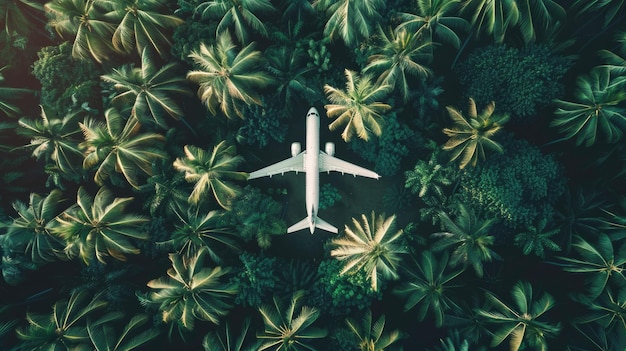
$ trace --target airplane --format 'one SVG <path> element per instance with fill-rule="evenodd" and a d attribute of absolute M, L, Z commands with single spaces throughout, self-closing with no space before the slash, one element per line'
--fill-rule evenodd
<path fill-rule="evenodd" d="M 318 217 L 319 193 L 319 173 L 333 171 L 366 177 L 377 179 L 381 178 L 377 173 L 334 157 L 335 145 L 331 142 L 325 143 L 325 150 L 321 151 L 319 147 L 319 138 L 320 116 L 316 107 L 311 107 L 308 111 L 306 117 L 306 150 L 301 152 L 301 145 L 298 141 L 291 144 L 291 153 L 292 157 L 274 164 L 250 173 L 248 179 L 252 179 L 280 174 L 293 171 L 306 173 L 306 203 L 307 217 L 288 228 L 287 233 L 299 231 L 308 227 L 311 234 L 317 228 L 334 233 L 338 232 L 337 228 Z"/>

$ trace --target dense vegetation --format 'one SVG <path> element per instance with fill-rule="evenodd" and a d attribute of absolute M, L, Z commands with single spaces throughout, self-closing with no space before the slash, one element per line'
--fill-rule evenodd
<path fill-rule="evenodd" d="M 555 0 L 0 0 L 0 244 L 2 279 L 0 283 L 0 348 L 4 350 L 401 350 L 626 350 L 626 8 L 623 1 Z M 323 232 L 285 234 L 287 226 L 303 217 L 303 178 L 294 175 L 247 182 L 248 172 L 289 156 L 288 142 L 303 141 L 303 115 L 313 105 L 323 114 L 321 138 L 337 144 L 337 155 L 384 175 L 379 181 L 322 174 L 321 216 L 342 229 L 336 236 Z"/>

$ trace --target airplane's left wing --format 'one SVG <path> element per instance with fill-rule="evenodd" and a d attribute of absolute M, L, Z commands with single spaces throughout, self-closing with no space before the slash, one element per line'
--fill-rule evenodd
<path fill-rule="evenodd" d="M 249 179 L 258 178 L 268 176 L 270 177 L 277 174 L 282 174 L 293 171 L 297 173 L 298 172 L 304 172 L 304 156 L 306 151 L 305 151 L 293 157 L 287 159 L 253 172 L 249 174 Z"/>
<path fill-rule="evenodd" d="M 372 171 L 337 158 L 320 151 L 319 158 L 319 166 L 320 172 L 325 172 L 336 171 L 345 174 L 345 173 L 349 174 L 372 178 L 379 179 L 380 177 L 377 173 Z"/>

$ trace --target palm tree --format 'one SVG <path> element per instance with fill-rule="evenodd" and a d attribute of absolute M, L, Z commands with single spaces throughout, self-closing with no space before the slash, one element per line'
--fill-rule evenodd
<path fill-rule="evenodd" d="M 58 171 L 68 176 L 79 174 L 81 170 L 81 164 L 84 158 L 82 153 L 78 146 L 79 142 L 75 135 L 80 134 L 78 118 L 85 116 L 81 111 L 77 110 L 70 112 L 61 118 L 49 117 L 43 107 L 41 107 L 41 120 L 32 120 L 24 118 L 19 119 L 19 127 L 16 131 L 20 134 L 30 138 L 30 142 L 25 147 L 33 149 L 32 155 L 39 160 L 43 156 L 46 162 L 51 162 Z"/>
<path fill-rule="evenodd" d="M 163 242 L 157 242 L 158 245 L 163 245 L 172 248 L 185 259 L 193 257 L 201 250 L 206 250 L 210 258 L 217 263 L 222 262 L 221 257 L 224 253 L 223 248 L 228 248 L 236 251 L 238 248 L 235 238 L 235 234 L 227 228 L 220 227 L 220 218 L 222 215 L 220 211 L 214 210 L 204 214 L 201 213 L 199 208 L 192 209 L 192 206 L 187 206 L 186 212 L 180 205 L 173 210 L 179 222 L 174 224 L 175 228 L 171 234 L 171 238 Z"/>
<path fill-rule="evenodd" d="M 202 18 L 220 19 L 216 32 L 218 36 L 228 31 L 229 27 L 234 27 L 234 31 L 237 38 L 241 44 L 246 44 L 250 43 L 250 28 L 265 37 L 268 37 L 268 31 L 266 26 L 257 14 L 271 14 L 277 11 L 269 0 L 211 0 L 200 3 L 195 9 L 196 12 L 200 12 Z"/>
<path fill-rule="evenodd" d="M 110 256 L 118 260 L 125 260 L 125 254 L 136 254 L 140 252 L 129 239 L 147 239 L 147 233 L 140 231 L 139 226 L 148 220 L 137 215 L 125 213 L 125 209 L 133 198 L 114 198 L 110 190 L 104 187 L 100 188 L 94 197 L 90 196 L 84 188 L 80 187 L 77 194 L 77 203 L 66 210 L 56 218 L 56 222 L 51 227 L 52 232 L 66 241 L 65 251 L 69 257 L 80 256 L 83 261 L 88 264 L 95 258 L 100 262 L 105 263 L 105 256 Z"/>
<path fill-rule="evenodd" d="M 87 300 L 87 294 L 83 291 L 73 292 L 67 300 L 60 300 L 53 305 L 51 314 L 44 314 L 27 312 L 26 318 L 28 322 L 27 327 L 17 329 L 17 337 L 22 340 L 19 349 L 28 350 L 90 350 L 92 346 L 86 326 L 86 318 L 106 306 L 106 302 L 95 297 L 91 300 Z"/>
<path fill-rule="evenodd" d="M 61 240 L 52 233 L 50 227 L 56 217 L 59 213 L 58 206 L 62 200 L 62 194 L 60 190 L 56 189 L 50 192 L 47 196 L 43 197 L 35 193 L 30 193 L 30 200 L 28 205 L 18 201 L 13 203 L 13 207 L 18 215 L 8 227 L 6 234 L 7 238 L 18 247 L 23 248 L 26 255 L 28 255 L 33 263 L 40 264 L 46 262 L 52 262 L 58 257 L 64 246 Z"/>
<path fill-rule="evenodd" d="M 173 15 L 160 13 L 166 9 L 167 4 L 165 0 L 118 0 L 111 1 L 112 11 L 106 14 L 118 24 L 112 37 L 112 42 L 115 49 L 121 52 L 129 53 L 135 48 L 140 56 L 146 48 L 151 47 L 162 57 L 166 57 L 172 44 L 170 39 L 172 34 L 166 31 L 173 28 L 185 22 L 183 20 Z"/>
<path fill-rule="evenodd" d="M 265 327 L 263 332 L 256 337 L 262 340 L 266 340 L 258 349 L 258 351 L 270 350 L 277 351 L 301 351 L 305 350 L 314 351 L 316 350 L 311 343 L 314 339 L 324 338 L 327 334 L 327 330 L 317 328 L 312 326 L 318 318 L 321 313 L 315 307 L 301 306 L 302 291 L 294 294 L 288 306 L 284 306 L 275 296 L 273 300 L 273 305 L 264 305 L 258 309 L 263 319 Z"/>
<path fill-rule="evenodd" d="M 501 325 L 501 328 L 494 332 L 491 347 L 499 346 L 505 339 L 510 337 L 510 351 L 519 351 L 523 341 L 533 350 L 547 350 L 546 338 L 554 337 L 560 332 L 560 323 L 555 324 L 544 320 L 544 314 L 554 306 L 554 298 L 546 292 L 535 301 L 531 284 L 525 281 L 519 281 L 513 287 L 511 293 L 514 305 L 508 305 L 499 298 L 490 292 L 486 293 L 487 300 L 492 304 L 491 308 L 478 311 L 479 315 L 486 319 L 488 323 Z"/>
<path fill-rule="evenodd" d="M 258 351 L 261 341 L 256 339 L 256 336 L 250 334 L 250 326 L 251 322 L 250 318 L 245 318 L 241 326 L 237 328 L 231 328 L 231 324 L 227 322 L 225 326 L 218 331 L 211 331 L 204 337 L 202 345 L 205 351 Z M 237 336 L 233 331 L 233 329 L 240 332 Z M 255 339 L 253 341 L 249 339 Z"/>
<path fill-rule="evenodd" d="M 199 84 L 198 94 L 200 98 L 215 116 L 218 107 L 229 119 L 237 116 L 244 118 L 241 105 L 262 104 L 257 90 L 268 86 L 274 81 L 269 75 L 258 69 L 263 63 L 263 57 L 260 51 L 254 51 L 254 44 L 246 45 L 240 52 L 236 51 L 230 35 L 227 31 L 217 36 L 217 44 L 207 47 L 203 42 L 198 50 L 194 50 L 190 55 L 194 62 L 199 66 L 200 70 L 191 71 L 186 75 L 190 81 Z"/>
<path fill-rule="evenodd" d="M 270 49 L 266 50 L 266 56 L 268 63 L 267 70 L 276 77 L 278 85 L 276 92 L 289 115 L 293 110 L 292 106 L 295 102 L 304 100 L 308 97 L 316 96 L 318 92 L 310 86 L 306 79 L 306 75 L 314 69 L 303 64 L 307 56 L 302 49 L 292 49 L 285 46 L 281 46 L 272 50 Z"/>
<path fill-rule="evenodd" d="M 325 84 L 324 91 L 332 104 L 325 105 L 328 117 L 333 118 L 337 118 L 328 126 L 332 131 L 340 127 L 345 126 L 342 137 L 346 142 L 350 141 L 352 135 L 356 133 L 358 137 L 366 141 L 370 139 L 371 133 L 379 137 L 382 133 L 382 129 L 381 114 L 392 107 L 387 104 L 377 101 L 389 92 L 392 87 L 387 84 L 377 84 L 372 81 L 372 77 L 368 75 L 358 76 L 355 72 L 345 69 L 346 83 L 346 90 L 343 91 Z"/>
<path fill-rule="evenodd" d="M 439 261 L 431 251 L 426 250 L 420 256 L 420 262 L 414 261 L 413 266 L 409 266 L 406 270 L 407 277 L 399 286 L 394 289 L 394 293 L 406 298 L 404 309 L 407 311 L 412 309 L 417 306 L 417 317 L 419 321 L 424 320 L 429 310 L 434 314 L 436 326 L 439 327 L 443 326 L 445 312 L 452 310 L 459 310 L 460 308 L 457 304 L 450 296 L 450 290 L 459 287 L 451 284 L 453 280 L 461 274 L 464 270 L 459 269 L 451 271 L 449 269 L 447 252 L 444 252 Z"/>
<path fill-rule="evenodd" d="M 555 112 L 556 118 L 551 122 L 551 126 L 558 128 L 560 132 L 565 134 L 564 139 L 576 138 L 576 145 L 584 144 L 589 147 L 602 139 L 608 143 L 614 143 L 621 139 L 626 121 L 626 109 L 620 105 L 626 98 L 625 90 L 626 76 L 612 76 L 609 68 L 605 66 L 595 67 L 588 75 L 577 77 L 577 88 L 574 93 L 574 101 L 555 100 L 557 108 Z"/>
<path fill-rule="evenodd" d="M 123 313 L 119 312 L 111 312 L 98 319 L 88 319 L 86 329 L 90 339 L 96 351 L 128 351 L 137 349 L 150 341 L 159 335 L 159 330 L 154 328 L 150 328 L 146 330 L 140 330 L 140 328 L 149 321 L 149 317 L 144 314 L 137 314 L 130 319 L 118 335 L 110 324 L 124 317 Z"/>
<path fill-rule="evenodd" d="M 392 345 L 400 340 L 402 336 L 401 332 L 397 330 L 385 333 L 385 315 L 382 315 L 376 322 L 372 323 L 372 312 L 368 309 L 363 317 L 361 321 L 355 321 L 347 318 L 346 323 L 356 339 L 359 351 L 383 351 L 387 349 Z"/>
<path fill-rule="evenodd" d="M 74 40 L 72 48 L 72 56 L 76 58 L 85 59 L 92 56 L 97 62 L 101 63 L 109 58 L 110 55 L 113 51 L 112 38 L 115 28 L 114 24 L 107 19 L 105 15 L 111 2 L 107 1 L 83 0 L 53 0 L 45 4 L 44 8 L 50 17 L 49 25 L 56 30 L 59 35 L 68 34 L 74 36 Z"/>
<path fill-rule="evenodd" d="M 589 286 L 589 296 L 592 298 L 598 297 L 605 289 L 610 280 L 615 279 L 617 283 L 621 284 L 626 282 L 626 275 L 624 271 L 626 267 L 626 246 L 623 246 L 620 250 L 615 248 L 609 236 L 603 233 L 598 233 L 597 238 L 597 242 L 593 244 L 581 237 L 572 245 L 574 249 L 582 258 L 560 257 L 566 264 L 564 268 L 565 271 L 576 273 L 583 273 Z"/>
<path fill-rule="evenodd" d="M 394 87 L 399 91 L 405 102 L 407 102 L 410 94 L 409 79 L 408 75 L 420 78 L 426 77 L 432 73 L 430 69 L 418 61 L 429 61 L 431 53 L 427 50 L 433 43 L 423 39 L 419 33 L 407 31 L 405 28 L 394 30 L 388 33 L 380 29 L 382 45 L 380 52 L 369 57 L 369 63 L 364 69 L 363 73 L 368 73 L 372 71 L 379 73 L 378 81 L 383 85 L 389 85 Z"/>
<path fill-rule="evenodd" d="M 43 11 L 43 5 L 31 0 L 5 0 L 0 3 L 0 16 L 3 20 L 5 34 L 10 37 L 16 34 L 22 36 L 28 36 L 29 32 L 37 26 L 34 23 L 38 18 L 39 13 Z"/>
<path fill-rule="evenodd" d="M 442 199 L 446 196 L 443 187 L 452 185 L 455 180 L 454 170 L 449 167 L 441 165 L 439 158 L 441 153 L 438 148 L 431 155 L 429 161 L 418 160 L 413 170 L 405 171 L 405 188 L 410 189 L 412 193 L 416 194 L 427 202 L 429 198 Z"/>
<path fill-rule="evenodd" d="M 123 102 L 132 102 L 132 114 L 141 121 L 150 118 L 161 128 L 167 129 L 164 117 L 169 116 L 177 120 L 183 118 L 183 112 L 171 95 L 188 95 L 192 93 L 186 85 L 186 80 L 177 72 L 178 64 L 170 63 L 158 69 L 156 68 L 147 48 L 142 51 L 142 68 L 134 68 L 130 65 L 124 65 L 118 69 L 113 69 L 112 73 L 101 77 L 104 81 L 112 83 L 119 94 L 112 99 L 112 103 Z"/>
<path fill-rule="evenodd" d="M 495 221 L 494 219 L 484 220 L 479 218 L 471 211 L 466 208 L 463 204 L 458 204 L 459 211 L 454 221 L 444 212 L 440 212 L 439 216 L 442 225 L 447 231 L 434 233 L 431 236 L 439 239 L 430 247 L 434 251 L 438 251 L 452 249 L 450 264 L 454 267 L 460 264 L 467 266 L 472 266 L 477 276 L 482 278 L 483 274 L 483 262 L 490 262 L 494 258 L 500 259 L 500 256 L 491 249 L 495 241 L 495 237 L 490 234 L 490 230 Z"/>
<path fill-rule="evenodd" d="M 31 93 L 32 91 L 28 89 L 10 87 L 6 87 L 0 86 L 0 112 L 6 116 L 13 117 L 20 113 L 19 107 L 14 104 L 9 101 L 28 93 Z M 4 66 L 0 68 L 0 84 L 4 82 L 5 78 L 2 72 L 9 68 L 9 66 Z"/>
<path fill-rule="evenodd" d="M 501 129 L 503 124 L 508 121 L 509 115 L 493 115 L 495 108 L 495 102 L 492 102 L 478 115 L 476 104 L 474 100 L 470 97 L 468 110 L 469 118 L 464 117 L 458 110 L 450 106 L 445 107 L 454 123 L 453 128 L 444 128 L 443 132 L 451 138 L 443 145 L 443 150 L 452 150 L 451 162 L 461 157 L 459 167 L 462 169 L 469 164 L 476 166 L 478 158 L 485 159 L 485 148 L 491 149 L 501 153 L 504 152 L 500 144 L 491 138 Z"/>
<path fill-rule="evenodd" d="M 106 125 L 92 118 L 84 123 L 79 123 L 86 140 L 78 145 L 85 151 L 85 158 L 82 166 L 87 169 L 97 166 L 94 179 L 99 186 L 114 172 L 121 173 L 129 184 L 135 188 L 139 188 L 138 172 L 148 175 L 152 175 L 152 164 L 155 160 L 165 157 L 164 153 L 159 146 L 165 138 L 160 134 L 148 133 L 139 134 L 140 126 L 138 119 L 131 116 L 128 120 L 125 120 L 116 108 L 109 108 L 105 112 Z"/>
<path fill-rule="evenodd" d="M 316 0 L 313 6 L 324 12 L 330 16 L 324 28 L 324 37 L 330 37 L 332 41 L 339 37 L 343 40 L 347 47 L 352 48 L 356 47 L 359 41 L 371 37 L 378 26 L 381 19 L 380 13 L 384 9 L 385 5 L 384 0 L 340 0 L 336 1 L 326 0 Z"/>
<path fill-rule="evenodd" d="M 208 252 L 200 249 L 193 257 L 185 258 L 178 254 L 168 254 L 173 267 L 167 270 L 167 276 L 161 277 L 148 282 L 148 287 L 156 290 L 147 295 L 150 302 L 158 305 L 162 313 L 162 320 L 167 323 L 173 322 L 187 330 L 193 330 L 196 319 L 210 322 L 218 325 L 221 317 L 227 314 L 231 306 L 231 297 L 237 293 L 237 288 L 225 282 L 225 276 L 230 270 L 219 266 L 211 268 L 203 266 L 204 255 Z"/>
<path fill-rule="evenodd" d="M 360 223 L 356 218 L 352 219 L 353 227 L 345 226 L 345 236 L 333 239 L 331 242 L 334 247 L 331 251 L 331 256 L 346 262 L 340 274 L 351 273 L 358 271 L 364 271 L 370 280 L 373 290 L 378 290 L 378 276 L 387 279 L 398 279 L 397 273 L 402 256 L 407 250 L 402 241 L 403 230 L 395 231 L 395 215 L 386 218 L 382 215 L 376 215 L 373 210 L 369 219 L 363 214 Z"/>
<path fill-rule="evenodd" d="M 608 50 L 604 49 L 599 51 L 598 54 L 607 62 L 604 66 L 608 67 L 611 73 L 613 73 L 618 76 L 622 76 L 626 71 L 626 32 L 622 31 L 616 35 L 616 40 L 618 43 L 618 53 Z"/>
<path fill-rule="evenodd" d="M 235 154 L 236 150 L 235 146 L 228 143 L 224 140 L 215 146 L 210 154 L 206 150 L 190 145 L 184 146 L 185 158 L 177 158 L 174 162 L 174 168 L 179 171 L 185 173 L 185 180 L 190 183 L 195 183 L 194 189 L 187 200 L 191 203 L 198 204 L 207 192 L 211 190 L 216 200 L 221 207 L 225 209 L 229 209 L 229 202 L 239 193 L 238 188 L 227 180 L 246 180 L 248 176 L 247 173 L 235 171 L 236 167 L 243 162 L 243 157 Z"/>
<path fill-rule="evenodd" d="M 578 301 L 582 303 L 591 310 L 588 314 L 583 316 L 576 321 L 576 323 L 583 324 L 594 322 L 598 324 L 602 329 L 613 332 L 621 333 L 620 331 L 626 330 L 626 288 L 623 286 L 615 289 L 607 288 L 603 294 L 598 298 L 594 299 L 587 297 L 582 297 Z"/>
<path fill-rule="evenodd" d="M 566 13 L 563 7 L 553 0 L 480 0 L 476 1 L 464 0 L 461 9 L 462 12 L 469 11 L 473 13 L 470 21 L 476 33 L 483 32 L 488 35 L 493 35 L 496 43 L 503 43 L 506 32 L 511 27 L 517 27 L 526 43 L 534 42 L 536 38 L 538 30 L 546 32 L 565 18 Z"/>
<path fill-rule="evenodd" d="M 448 43 L 457 49 L 460 47 L 461 41 L 457 31 L 467 31 L 469 28 L 469 23 L 463 18 L 449 15 L 458 11 L 461 0 L 416 0 L 416 13 L 408 13 L 402 12 L 397 15 L 399 20 L 403 22 L 397 28 L 405 28 L 420 35 L 426 43 L 433 42 L 435 37 L 443 42 Z M 432 55 L 432 46 L 429 47 Z"/>
<path fill-rule="evenodd" d="M 604 28 L 609 28 L 609 25 L 618 17 L 617 16 L 624 5 L 624 0 L 616 1 L 594 0 L 575 0 L 572 4 L 570 10 L 577 16 L 583 15 L 586 16 L 593 12 L 597 12 L 600 14 L 604 15 L 604 19 L 603 24 Z"/>
<path fill-rule="evenodd" d="M 545 228 L 547 224 L 547 219 L 543 218 L 535 225 L 529 226 L 526 231 L 515 234 L 514 245 L 522 248 L 523 255 L 528 255 L 532 253 L 537 256 L 544 258 L 546 251 L 561 251 L 561 247 L 550 238 L 560 232 L 559 228 L 545 231 Z"/>
<path fill-rule="evenodd" d="M 314 15 L 315 9 L 309 0 L 284 0 L 284 7 L 279 12 L 283 14 L 282 19 L 284 20 L 289 20 L 294 19 L 298 22 L 304 20 L 304 17 L 308 15 Z"/>

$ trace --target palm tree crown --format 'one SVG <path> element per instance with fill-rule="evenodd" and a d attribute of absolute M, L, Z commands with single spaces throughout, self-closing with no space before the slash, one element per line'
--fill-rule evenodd
<path fill-rule="evenodd" d="M 371 71 L 380 72 L 379 82 L 393 86 L 400 92 L 405 102 L 409 100 L 409 80 L 407 75 L 422 77 L 426 77 L 431 73 L 430 69 L 419 62 L 429 60 L 430 53 L 427 48 L 431 46 L 431 42 L 422 40 L 420 33 L 410 32 L 405 29 L 397 29 L 392 31 L 388 34 L 381 30 L 382 47 L 379 53 L 369 57 L 369 63 L 364 69 L 364 73 Z"/>
<path fill-rule="evenodd" d="M 171 46 L 171 34 L 166 32 L 167 29 L 173 28 L 183 23 L 183 20 L 173 15 L 159 13 L 166 5 L 166 0 L 117 0 L 111 2 L 112 6 L 112 10 L 108 15 L 118 23 L 112 38 L 113 47 L 120 52 L 128 53 L 134 48 L 136 48 L 137 53 L 141 55 L 145 48 L 150 47 L 156 51 L 160 56 L 165 57 L 168 53 Z"/>
<path fill-rule="evenodd" d="M 93 179 L 100 186 L 114 172 L 121 173 L 131 186 L 135 188 L 139 187 L 138 171 L 147 175 L 152 175 L 152 163 L 157 159 L 164 157 L 164 153 L 159 146 L 165 138 L 161 134 L 147 133 L 139 134 L 140 124 L 137 118 L 131 117 L 127 120 L 123 118 L 119 111 L 113 107 L 105 111 L 105 125 L 93 119 L 88 120 L 84 123 L 79 123 L 86 140 L 78 146 L 85 150 L 85 158 L 82 166 L 86 169 L 98 166 Z"/>
<path fill-rule="evenodd" d="M 443 150 L 452 150 L 451 162 L 461 157 L 459 166 L 461 169 L 471 163 L 475 167 L 479 158 L 485 159 L 485 148 L 489 148 L 501 153 L 503 150 L 499 143 L 495 142 L 492 138 L 502 127 L 503 123 L 507 122 L 509 115 L 493 115 L 495 108 L 495 102 L 492 102 L 478 115 L 476 104 L 474 100 L 470 97 L 468 110 L 469 120 L 465 117 L 455 108 L 448 106 L 446 108 L 454 123 L 453 128 L 444 128 L 443 132 L 451 138 L 444 144 Z"/>
<path fill-rule="evenodd" d="M 165 323 L 174 322 L 185 329 L 190 330 L 194 329 L 195 319 L 209 321 L 214 324 L 219 324 L 221 317 L 227 314 L 231 306 L 231 297 L 238 292 L 230 283 L 224 283 L 224 277 L 230 271 L 219 266 L 211 268 L 203 266 L 204 256 L 207 250 L 200 250 L 190 258 L 185 258 L 178 254 L 168 254 L 172 265 L 166 276 L 147 282 L 149 287 L 156 290 L 150 293 L 148 297 L 150 302 L 159 305 Z"/>
<path fill-rule="evenodd" d="M 518 351 L 524 341 L 534 350 L 547 350 L 546 338 L 556 336 L 560 330 L 560 323 L 555 324 L 548 321 L 543 321 L 544 314 L 554 306 L 554 298 L 546 293 L 535 300 L 532 285 L 525 281 L 520 281 L 514 285 L 511 291 L 511 295 L 513 299 L 513 305 L 508 305 L 499 298 L 490 292 L 486 293 L 487 299 L 492 307 L 488 309 L 479 309 L 478 314 L 492 324 L 503 326 L 493 334 L 492 347 L 499 345 L 509 336 L 510 351 Z"/>
<path fill-rule="evenodd" d="M 51 17 L 49 24 L 53 28 L 61 35 L 66 34 L 74 35 L 74 40 L 72 48 L 72 56 L 76 58 L 86 59 L 92 56 L 97 62 L 101 63 L 109 58 L 114 49 L 111 41 L 115 28 L 114 24 L 107 19 L 105 14 L 109 8 L 110 1 L 80 0 L 53 0 L 45 5 L 45 10 Z"/>
<path fill-rule="evenodd" d="M 250 28 L 265 37 L 269 36 L 266 26 L 257 14 L 270 14 L 276 12 L 276 9 L 269 0 L 212 0 L 200 3 L 195 9 L 196 12 L 200 12 L 202 17 L 216 18 L 220 19 L 216 32 L 218 34 L 227 32 L 230 26 L 234 27 L 235 34 L 240 43 L 245 44 L 250 43 Z"/>
<path fill-rule="evenodd" d="M 207 47 L 203 42 L 198 50 L 194 51 L 189 55 L 200 69 L 188 72 L 187 77 L 190 81 L 199 84 L 198 94 L 200 98 L 215 116 L 218 106 L 227 118 L 239 117 L 244 118 L 241 105 L 262 104 L 257 90 L 271 84 L 273 80 L 269 75 L 258 69 L 264 61 L 260 51 L 255 51 L 253 43 L 246 46 L 238 53 L 228 31 L 217 36 L 217 44 Z"/>
<path fill-rule="evenodd" d="M 127 64 L 117 69 L 113 69 L 112 73 L 101 77 L 104 81 L 112 83 L 119 94 L 114 97 L 112 102 L 132 102 L 132 114 L 141 121 L 150 118 L 160 127 L 167 128 L 164 116 L 169 116 L 178 121 L 183 115 L 182 110 L 170 95 L 174 94 L 185 95 L 192 93 L 186 85 L 186 79 L 177 73 L 177 63 L 170 63 L 158 69 L 151 58 L 148 49 L 144 49 L 141 56 L 142 66 L 137 69 Z"/>
<path fill-rule="evenodd" d="M 571 102 L 559 100 L 554 101 L 558 107 L 555 112 L 556 118 L 551 122 L 551 126 L 557 127 L 561 133 L 565 134 L 566 139 L 576 138 L 576 145 L 584 144 L 590 146 L 601 140 L 611 143 L 620 140 L 626 127 L 626 109 L 621 105 L 626 99 L 624 89 L 626 82 L 626 76 L 615 76 L 611 74 L 609 66 L 595 67 L 588 75 L 579 77 L 577 81 L 577 88 L 574 93 L 575 100 Z"/>
<path fill-rule="evenodd" d="M 312 340 L 325 337 L 328 332 L 324 329 L 320 329 L 313 326 L 321 313 L 316 308 L 305 306 L 301 306 L 301 299 L 303 295 L 300 291 L 293 295 L 288 306 L 284 306 L 275 296 L 273 300 L 273 305 L 265 305 L 260 307 L 259 311 L 263 319 L 265 326 L 264 332 L 257 337 L 266 341 L 259 347 L 258 351 L 270 350 L 275 351 L 302 351 L 306 350 L 313 351 L 317 350 L 311 344 Z"/>
<path fill-rule="evenodd" d="M 328 126 L 332 131 L 342 126 L 345 126 L 342 137 L 346 142 L 350 141 L 352 135 L 356 133 L 358 137 L 366 141 L 370 139 L 371 133 L 379 137 L 382 133 L 381 114 L 391 108 L 388 104 L 377 101 L 390 91 L 391 86 L 387 84 L 377 84 L 372 81 L 372 77 L 368 75 L 358 76 L 355 72 L 345 69 L 346 83 L 346 90 L 343 91 L 325 84 L 324 90 L 332 104 L 325 105 L 328 117 L 333 118 L 337 118 Z"/>
<path fill-rule="evenodd" d="M 330 255 L 346 262 L 340 274 L 356 271 L 364 271 L 368 274 L 373 290 L 378 290 L 378 275 L 388 279 L 396 279 L 398 267 L 401 260 L 401 255 L 407 252 L 401 240 L 403 232 L 402 230 L 395 231 L 395 216 L 385 218 L 382 214 L 377 216 L 373 211 L 369 219 L 363 214 L 360 222 L 353 218 L 353 227 L 345 226 L 345 236 L 333 239 L 331 243 L 335 246 Z"/>
<path fill-rule="evenodd" d="M 139 226 L 148 220 L 137 215 L 125 213 L 126 207 L 134 198 L 114 198 L 110 190 L 104 187 L 100 188 L 94 197 L 90 196 L 84 188 L 80 187 L 77 194 L 77 203 L 60 214 L 51 228 L 52 232 L 65 240 L 67 244 L 65 250 L 69 257 L 80 256 L 87 265 L 95 258 L 100 262 L 105 263 L 105 257 L 110 256 L 118 260 L 126 260 L 125 253 L 138 254 L 139 250 L 135 247 L 130 239 L 147 239 L 147 234 L 139 229 Z"/>
<path fill-rule="evenodd" d="M 361 321 L 355 321 L 347 318 L 346 323 L 356 339 L 359 351 L 381 351 L 388 350 L 391 345 L 397 342 L 401 339 L 402 335 L 397 329 L 391 332 L 385 332 L 385 315 L 380 316 L 380 318 L 373 323 L 371 310 L 367 310 Z"/>
<path fill-rule="evenodd" d="M 479 220 L 474 213 L 468 210 L 464 205 L 460 204 L 458 216 L 453 221 L 445 212 L 441 212 L 439 216 L 442 224 L 446 231 L 432 234 L 432 236 L 440 239 L 433 244 L 432 249 L 436 251 L 452 248 L 451 259 L 450 263 L 454 266 L 460 264 L 472 266 L 478 277 L 483 277 L 483 262 L 488 262 L 500 256 L 491 249 L 496 238 L 488 233 L 495 220 Z"/>
<path fill-rule="evenodd" d="M 351 48 L 356 47 L 360 40 L 369 38 L 374 32 L 381 18 L 380 13 L 385 6 L 384 0 L 341 0 L 337 1 L 321 0 L 314 1 L 314 6 L 325 12 L 330 16 L 324 28 L 324 35 L 332 40 L 338 37 L 342 39 L 347 46 Z"/>
<path fill-rule="evenodd" d="M 191 183 L 195 183 L 194 189 L 188 198 L 189 202 L 195 204 L 199 203 L 203 196 L 210 189 L 221 208 L 229 209 L 229 203 L 238 193 L 238 188 L 231 184 L 227 180 L 247 180 L 247 173 L 235 171 L 236 167 L 243 162 L 243 157 L 235 154 L 236 150 L 235 145 L 229 145 L 226 141 L 222 141 L 214 147 L 211 153 L 192 145 L 184 146 L 185 158 L 177 158 L 174 162 L 174 168 L 185 173 L 185 179 Z"/>

